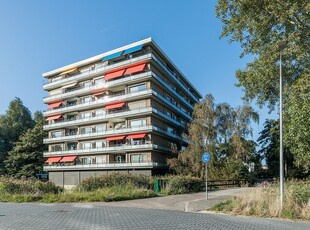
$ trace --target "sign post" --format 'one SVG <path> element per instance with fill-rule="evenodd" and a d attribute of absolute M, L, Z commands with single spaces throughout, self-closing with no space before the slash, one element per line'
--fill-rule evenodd
<path fill-rule="evenodd" d="M 208 189 L 207 174 L 207 165 L 210 159 L 210 155 L 206 152 L 202 155 L 202 160 L 205 164 L 206 162 L 206 168 L 205 166 L 206 170 L 205 174 L 206 180 L 206 200 L 208 200 Z"/>

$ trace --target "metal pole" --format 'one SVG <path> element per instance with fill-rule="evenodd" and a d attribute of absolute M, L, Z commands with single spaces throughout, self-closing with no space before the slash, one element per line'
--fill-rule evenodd
<path fill-rule="evenodd" d="M 283 168 L 283 141 L 282 118 L 282 53 L 280 49 L 280 103 L 279 107 L 280 125 L 280 210 L 282 210 L 283 206 L 283 201 L 284 187 Z"/>
<path fill-rule="evenodd" d="M 205 174 L 206 178 L 206 200 L 208 200 L 208 189 L 207 176 L 207 165 L 208 165 L 206 162 L 206 170 Z"/>

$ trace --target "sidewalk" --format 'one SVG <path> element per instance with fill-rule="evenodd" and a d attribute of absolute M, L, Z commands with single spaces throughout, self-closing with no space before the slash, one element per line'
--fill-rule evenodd
<path fill-rule="evenodd" d="M 94 203 L 92 205 L 101 206 L 127 207 L 143 208 L 150 209 L 172 210 L 177 211 L 196 212 L 210 208 L 216 204 L 228 199 L 231 197 L 241 195 L 248 192 L 251 192 L 253 188 L 244 187 L 242 188 L 234 188 L 223 190 L 216 191 L 212 191 L 208 192 L 208 200 L 206 200 L 206 196 L 205 192 L 199 193 L 190 194 L 174 195 L 168 196 L 143 199 L 114 202 Z"/>

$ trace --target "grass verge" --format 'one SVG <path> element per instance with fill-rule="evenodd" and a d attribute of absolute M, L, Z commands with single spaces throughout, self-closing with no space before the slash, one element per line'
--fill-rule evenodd
<path fill-rule="evenodd" d="M 216 205 L 208 210 L 214 211 L 218 211 L 232 214 L 243 215 L 251 215 L 263 217 L 278 217 L 292 219 L 297 219 L 310 220 L 310 181 L 296 182 L 292 181 L 285 183 L 284 204 L 282 212 L 280 211 L 279 204 L 279 184 L 272 184 L 266 187 L 258 187 L 252 192 L 243 196 L 239 196 L 223 202 Z"/>

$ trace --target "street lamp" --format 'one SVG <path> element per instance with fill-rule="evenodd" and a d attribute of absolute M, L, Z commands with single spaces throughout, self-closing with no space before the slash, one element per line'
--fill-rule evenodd
<path fill-rule="evenodd" d="M 280 97 L 279 107 L 280 125 L 280 210 L 282 210 L 283 206 L 283 201 L 284 185 L 283 158 L 283 142 L 282 115 L 282 52 L 286 46 L 287 45 L 287 41 L 280 41 L 278 44 L 278 45 L 280 52 L 280 93 L 279 91 Z"/>

